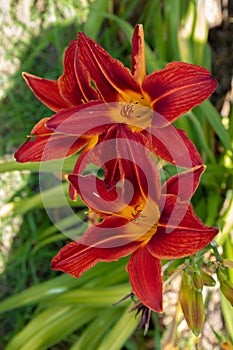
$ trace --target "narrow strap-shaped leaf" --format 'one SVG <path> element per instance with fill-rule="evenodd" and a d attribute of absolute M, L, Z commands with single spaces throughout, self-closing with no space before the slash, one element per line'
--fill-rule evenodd
<path fill-rule="evenodd" d="M 197 106 L 193 112 L 198 116 L 198 113 L 204 114 L 206 118 L 212 126 L 216 133 L 219 137 L 224 146 L 231 151 L 233 151 L 232 148 L 231 141 L 228 133 L 221 122 L 221 120 L 220 116 L 213 106 L 209 100 L 208 100 L 201 104 L 202 105 Z"/>
<path fill-rule="evenodd" d="M 224 319 L 228 332 L 229 333 L 231 338 L 233 337 L 233 317 L 232 308 L 230 303 L 221 292 L 221 307 Z"/>
<path fill-rule="evenodd" d="M 23 199 L 17 202 L 11 202 L 6 205 L 5 211 L 3 207 L 0 217 L 7 215 L 13 212 L 16 215 L 22 215 L 29 211 L 37 207 L 41 208 L 46 205 L 46 208 L 53 208 L 64 207 L 68 202 L 70 206 L 84 206 L 84 205 L 79 197 L 76 202 L 73 202 L 67 198 L 68 194 L 68 183 L 61 184 L 47 190 L 42 191 L 39 193 L 31 197 Z"/>
<path fill-rule="evenodd" d="M 0 314 L 17 308 L 38 303 L 41 302 L 43 305 L 43 300 L 50 300 L 56 300 L 56 296 L 72 290 L 76 291 L 76 287 L 78 288 L 83 287 L 87 288 L 99 287 L 104 288 L 112 284 L 125 282 L 127 279 L 127 274 L 124 268 L 126 260 L 122 259 L 121 260 L 107 264 L 99 264 L 92 269 L 88 271 L 79 279 L 74 278 L 68 275 L 63 274 L 48 281 L 37 284 L 15 295 L 13 295 L 3 300 L 0 304 Z M 123 291 L 120 296 L 121 298 L 125 291 Z M 128 293 L 128 289 L 126 293 Z M 114 302 L 118 300 L 114 300 Z"/>
<path fill-rule="evenodd" d="M 120 310 L 115 307 L 110 307 L 99 313 L 99 314 L 88 326 L 83 332 L 78 339 L 78 341 L 74 343 L 70 350 L 96 349 L 102 340 L 107 336 L 110 328 L 111 330 L 113 323 L 116 323 L 116 318 L 122 314 L 122 309 Z"/>
<path fill-rule="evenodd" d="M 69 306 L 82 305 L 97 307 L 97 308 L 111 306 L 130 292 L 130 288 L 129 283 L 118 285 L 114 287 L 104 288 L 95 288 L 89 289 L 79 288 L 69 292 L 58 295 L 53 298 L 48 300 L 46 304 L 44 301 L 43 305 L 48 307 L 50 305 L 65 306 L 65 305 Z"/>
<path fill-rule="evenodd" d="M 128 41 L 131 45 L 131 41 L 133 33 L 133 28 L 129 23 L 124 20 L 120 18 L 115 15 L 107 13 L 102 12 L 102 15 L 107 18 L 109 18 L 115 21 L 124 32 Z M 155 58 L 155 54 L 153 52 L 150 48 L 148 44 L 145 41 L 145 46 L 146 60 L 147 68 L 149 72 L 152 72 L 156 70 L 161 69 L 161 65 L 159 65 Z"/>
<path fill-rule="evenodd" d="M 26 327 L 12 339 L 5 349 L 8 350 L 45 350 L 74 331 L 87 323 L 97 315 L 99 309 L 95 309 L 77 306 L 69 306 L 63 307 L 60 306 L 56 307 L 48 308 L 28 323 Z"/>
<path fill-rule="evenodd" d="M 189 112 L 188 115 L 189 118 L 187 119 L 189 120 L 196 131 L 198 138 L 198 140 L 203 151 L 204 151 L 211 162 L 211 163 L 215 164 L 216 162 L 215 158 L 213 154 L 206 141 L 206 139 L 199 121 L 197 117 L 191 112 Z"/>
<path fill-rule="evenodd" d="M 102 11 L 108 10 L 109 2 L 108 0 L 101 0 L 91 3 L 90 7 L 90 11 L 87 20 L 84 25 L 83 30 L 87 35 L 94 39 L 96 39 L 97 36 L 100 31 L 104 18 L 102 15 Z"/>
<path fill-rule="evenodd" d="M 14 171 L 28 170 L 29 171 L 36 172 L 40 171 L 41 172 L 55 172 L 60 171 L 67 172 L 71 172 L 73 168 L 76 157 L 70 157 L 66 159 L 56 160 L 47 161 L 42 163 L 40 162 L 33 162 L 19 163 L 14 160 L 1 163 L 0 164 L 0 173 Z"/>
<path fill-rule="evenodd" d="M 131 335 L 136 328 L 138 324 L 138 320 L 135 317 L 135 313 L 133 312 L 129 313 L 130 309 L 126 309 L 125 313 L 122 316 L 109 333 L 108 333 L 99 346 L 96 350 L 104 350 L 108 349 L 115 350 L 121 350 L 126 341 Z"/>

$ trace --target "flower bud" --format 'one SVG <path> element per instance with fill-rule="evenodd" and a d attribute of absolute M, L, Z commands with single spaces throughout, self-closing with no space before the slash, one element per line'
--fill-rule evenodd
<path fill-rule="evenodd" d="M 221 267 L 219 267 L 216 271 L 218 278 L 218 279 L 220 283 L 220 284 L 227 279 L 225 272 L 224 274 L 224 269 Z"/>
<path fill-rule="evenodd" d="M 200 273 L 195 271 L 192 276 L 192 282 L 193 288 L 197 291 L 202 291 L 203 285 L 203 281 Z"/>
<path fill-rule="evenodd" d="M 220 283 L 220 288 L 223 294 L 228 300 L 231 304 L 233 307 L 233 283 L 230 281 L 226 279 L 221 282 Z"/>
<path fill-rule="evenodd" d="M 190 298 L 189 305 L 189 322 L 190 328 L 195 336 L 199 335 L 202 329 L 204 321 L 204 307 L 202 295 L 202 292 L 191 288 L 189 298 Z"/>
<path fill-rule="evenodd" d="M 177 271 L 177 267 L 173 266 L 169 266 L 164 272 L 164 274 L 163 274 L 165 278 L 166 278 L 170 277 L 173 273 Z"/>
<path fill-rule="evenodd" d="M 203 270 L 200 270 L 200 272 L 202 279 L 204 285 L 210 287 L 214 287 L 216 283 L 216 282 L 212 276 L 207 273 Z"/>
<path fill-rule="evenodd" d="M 180 292 L 179 299 L 182 310 L 182 311 L 187 322 L 188 323 L 187 319 L 189 318 L 188 308 L 189 298 L 189 293 L 191 288 L 191 284 L 190 277 L 185 270 L 182 273 L 182 280 Z"/>
<path fill-rule="evenodd" d="M 203 303 L 202 292 L 195 289 L 191 284 L 191 279 L 189 275 L 184 271 L 183 272 L 182 281 L 180 293 L 180 302 L 183 313 L 189 328 L 190 328 L 195 336 L 199 335 L 202 329 L 204 321 L 204 307 Z M 197 285 L 199 288 L 199 278 Z"/>
<path fill-rule="evenodd" d="M 222 262 L 221 262 L 224 267 L 233 268 L 233 261 L 232 260 L 224 259 L 223 258 Z"/>

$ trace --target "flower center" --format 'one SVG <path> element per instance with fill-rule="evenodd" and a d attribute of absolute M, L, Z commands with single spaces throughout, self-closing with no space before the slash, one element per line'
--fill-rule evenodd
<path fill-rule="evenodd" d="M 153 235 L 156 233 L 157 229 L 158 223 L 157 221 L 153 223 L 151 221 L 151 225 L 149 224 L 148 223 L 148 218 L 144 217 L 142 219 L 139 215 L 139 219 L 138 223 L 140 224 L 140 220 L 144 220 L 144 226 L 148 226 L 149 229 L 147 230 L 145 234 L 142 235 L 139 239 L 139 241 L 141 241 L 143 246 L 147 245 Z"/>
<path fill-rule="evenodd" d="M 148 200 L 144 208 L 132 222 L 133 228 L 132 226 L 132 231 L 136 240 L 140 242 L 143 246 L 147 244 L 153 235 L 156 233 L 159 219 L 160 217 L 160 212 L 157 203 Z"/>
<path fill-rule="evenodd" d="M 140 105 L 142 104 L 134 103 L 128 103 L 123 105 L 120 112 L 123 117 L 127 119 L 126 121 L 132 131 L 140 131 L 144 129 L 145 129 L 151 125 L 151 121 L 153 113 L 152 109 L 146 106 Z"/>

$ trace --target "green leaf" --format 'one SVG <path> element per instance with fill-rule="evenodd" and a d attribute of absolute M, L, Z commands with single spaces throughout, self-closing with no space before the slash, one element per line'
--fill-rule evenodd
<path fill-rule="evenodd" d="M 221 292 L 221 306 L 223 315 L 226 325 L 227 330 L 231 338 L 233 339 L 233 311 L 232 307 L 230 303 Z"/>
<path fill-rule="evenodd" d="M 114 308 L 116 307 L 111 307 L 99 313 L 99 314 L 89 325 L 84 331 L 76 343 L 74 343 L 70 350 L 98 349 L 97 348 L 97 347 L 100 343 L 106 336 L 116 319 L 118 317 L 122 314 L 122 309 Z"/>
<path fill-rule="evenodd" d="M 208 145 L 206 141 L 205 134 L 204 136 L 203 130 L 199 121 L 197 117 L 191 112 L 190 112 L 186 115 L 188 116 L 188 120 L 191 122 L 192 126 L 195 130 L 198 137 L 199 145 L 200 143 L 200 148 L 205 152 L 211 163 L 216 163 L 216 161 L 214 155 Z"/>
<path fill-rule="evenodd" d="M 79 196 L 75 202 L 71 201 L 68 197 L 69 187 L 69 183 L 60 183 L 60 185 L 54 187 L 47 190 L 42 191 L 39 193 L 29 198 L 23 199 L 19 201 L 7 203 L 5 206 L 6 210 L 2 209 L 2 216 L 9 215 L 12 211 L 16 215 L 22 215 L 31 210 L 35 208 L 55 208 L 71 206 L 76 207 L 85 207 Z"/>
<path fill-rule="evenodd" d="M 110 287 L 100 288 L 92 288 L 88 289 L 84 288 L 81 288 L 55 296 L 46 301 L 43 302 L 43 307 L 47 307 L 50 305 L 78 305 L 76 304 L 87 305 L 97 307 L 102 307 L 111 306 L 115 303 L 121 299 L 130 292 L 130 287 L 128 283 L 127 284 L 123 284 Z"/>
<path fill-rule="evenodd" d="M 90 7 L 90 10 L 87 21 L 84 25 L 83 30 L 86 34 L 95 40 L 97 37 L 100 31 L 104 18 L 102 14 L 102 13 L 108 9 L 109 5 L 109 1 L 107 0 L 99 0 L 93 2 Z"/>
<path fill-rule="evenodd" d="M 218 216 L 220 206 L 221 202 L 221 197 L 219 192 L 213 192 L 212 194 L 210 191 L 207 200 L 207 216 L 205 220 L 205 224 L 208 226 L 211 226 L 216 225 L 216 220 Z"/>
<path fill-rule="evenodd" d="M 168 55 L 167 59 L 170 60 L 180 60 L 180 55 L 178 41 L 178 31 L 180 24 L 180 0 L 167 0 L 165 3 L 165 20 L 168 37 L 168 50 L 167 48 Z"/>
<path fill-rule="evenodd" d="M 40 232 L 39 233 L 39 239 L 41 240 L 46 238 L 52 235 L 58 231 L 58 229 L 63 232 L 63 230 L 65 230 L 77 224 L 77 220 L 76 216 L 72 215 L 70 215 L 63 219 L 56 222 L 56 225 L 52 225 L 46 228 L 44 231 Z M 80 209 L 79 214 L 82 212 Z M 86 212 L 86 209 L 85 210 Z"/>
<path fill-rule="evenodd" d="M 226 238 L 226 239 L 223 246 L 223 257 L 229 260 L 233 261 L 233 238 L 231 234 L 229 234 Z M 233 281 L 233 270 L 232 268 L 228 268 L 228 272 L 227 273 L 229 278 L 232 283 Z"/>
<path fill-rule="evenodd" d="M 6 350 L 47 350 L 51 345 L 56 344 L 60 340 L 85 324 L 95 317 L 98 313 L 98 309 L 76 306 L 75 305 L 63 307 L 60 306 L 48 308 L 37 316 L 25 326 L 25 328 L 12 339 L 5 349 Z"/>
<path fill-rule="evenodd" d="M 138 325 L 138 321 L 135 316 L 135 312 L 130 312 L 130 308 L 127 308 L 125 312 L 114 326 L 108 333 L 101 343 L 98 347 L 97 350 L 104 350 L 109 349 L 114 350 L 118 350 L 122 349 L 123 346 L 126 341 L 132 334 Z"/>
<path fill-rule="evenodd" d="M 57 277 L 50 280 L 31 287 L 15 295 L 13 295 L 4 300 L 0 304 L 0 313 L 6 312 L 16 308 L 21 307 L 35 303 L 49 296 L 53 296 L 57 294 L 62 293 L 78 285 L 78 280 L 68 275 L 63 275 L 58 277 Z"/>
<path fill-rule="evenodd" d="M 56 300 L 56 296 L 61 295 L 76 287 L 81 287 L 85 285 L 86 288 L 92 288 L 98 286 L 98 285 L 104 287 L 120 281 L 122 282 L 126 281 L 128 277 L 126 271 L 124 270 L 125 260 L 123 259 L 112 263 L 100 263 L 84 274 L 78 279 L 65 274 L 47 281 L 31 287 L 23 291 L 4 300 L 0 304 L 0 313 L 2 313 L 17 308 L 37 303 L 47 299 L 50 300 Z M 116 297 L 121 293 L 118 289 L 117 293 Z M 129 285 L 126 294 L 129 292 Z"/>
<path fill-rule="evenodd" d="M 225 201 L 223 204 L 223 210 L 222 208 L 223 214 L 219 219 L 219 224 L 221 227 L 221 235 L 218 235 L 216 239 L 217 243 L 221 246 L 223 246 L 227 240 L 229 235 L 230 236 L 233 229 L 233 223 L 232 219 L 233 215 L 233 190 L 229 190 L 226 197 Z"/>
<path fill-rule="evenodd" d="M 14 160 L 12 161 L 6 161 L 2 163 L 0 163 L 0 173 L 12 171 L 17 171 L 26 170 L 34 172 L 40 172 L 38 171 L 47 172 L 55 172 L 62 171 L 65 173 L 71 172 L 74 166 L 75 160 L 77 159 L 77 155 L 76 157 L 71 157 L 64 159 L 58 160 L 54 160 L 43 162 L 33 162 L 19 163 Z"/>
<path fill-rule="evenodd" d="M 107 18 L 109 18 L 115 21 L 124 32 L 129 43 L 131 44 L 132 37 L 133 33 L 133 28 L 129 23 L 113 14 L 106 13 L 102 12 L 102 15 Z M 155 70 L 157 70 L 161 68 L 161 66 L 156 60 L 155 55 L 151 49 L 150 48 L 149 46 L 145 41 L 146 64 L 147 64 L 148 71 L 151 72 Z"/>
<path fill-rule="evenodd" d="M 200 105 L 196 107 L 193 111 L 197 116 L 198 118 L 198 113 L 203 114 L 212 126 L 215 132 L 219 137 L 226 149 L 228 149 L 232 152 L 233 151 L 230 138 L 228 133 L 221 122 L 221 118 L 217 111 L 216 111 L 214 107 L 209 100 L 207 100 Z"/>

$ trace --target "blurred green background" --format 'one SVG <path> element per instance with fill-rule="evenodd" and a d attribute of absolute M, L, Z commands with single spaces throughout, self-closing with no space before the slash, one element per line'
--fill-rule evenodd
<path fill-rule="evenodd" d="M 177 300 L 180 280 L 175 279 L 164 295 L 164 315 L 153 314 L 148 334 L 143 337 L 143 330 L 137 330 L 138 320 L 133 313 L 127 312 L 132 305 L 129 300 L 115 307 L 111 305 L 131 291 L 125 269 L 127 258 L 108 264 L 101 263 L 78 279 L 52 271 L 50 267 L 51 258 L 70 240 L 53 225 L 44 209 L 39 186 L 39 163 L 17 164 L 13 158 L 13 153 L 25 141 L 36 121 L 53 114 L 36 99 L 21 77 L 23 71 L 54 80 L 62 73 L 63 54 L 70 41 L 76 38 L 78 31 L 83 31 L 106 49 L 111 55 L 130 67 L 131 57 L 131 39 L 134 25 L 140 23 L 144 25 L 148 73 L 164 67 L 167 62 L 178 60 L 205 66 L 210 70 L 219 83 L 217 90 L 210 99 L 175 122 L 178 128 L 184 129 L 197 146 L 207 167 L 193 201 L 195 211 L 207 225 L 218 225 L 220 232 L 217 238 L 220 253 L 225 258 L 233 260 L 233 165 L 232 155 L 233 133 L 232 103 L 233 97 L 232 85 L 233 45 L 233 5 L 231 1 L 205 0 L 153 0 L 145 1 L 131 0 L 115 1 L 97 0 L 89 1 L 17 0 L 19 1 L 0 1 L 1 48 L 0 75 L 0 124 L 1 128 L 0 151 L 0 221 L 0 251 L 0 349 L 13 350 L 72 349 L 90 350 L 189 349 L 229 349 L 233 338 L 233 313 L 230 304 L 219 292 L 219 286 L 204 291 L 206 314 L 205 325 L 201 336 L 195 338 L 185 323 Z M 50 206 L 58 216 L 59 223 L 64 230 L 69 230 L 71 222 L 60 219 L 59 210 L 62 205 L 56 197 L 56 189 L 51 188 L 43 193 Z M 53 162 L 45 168 L 44 180 L 48 182 L 47 173 L 52 174 L 57 165 Z M 83 212 L 83 205 L 79 202 L 72 204 L 77 212 Z M 65 163 L 64 170 L 68 172 L 72 167 L 72 159 Z M 233 283 L 233 270 L 228 268 L 228 277 Z M 67 184 L 63 184 L 67 193 Z"/>

